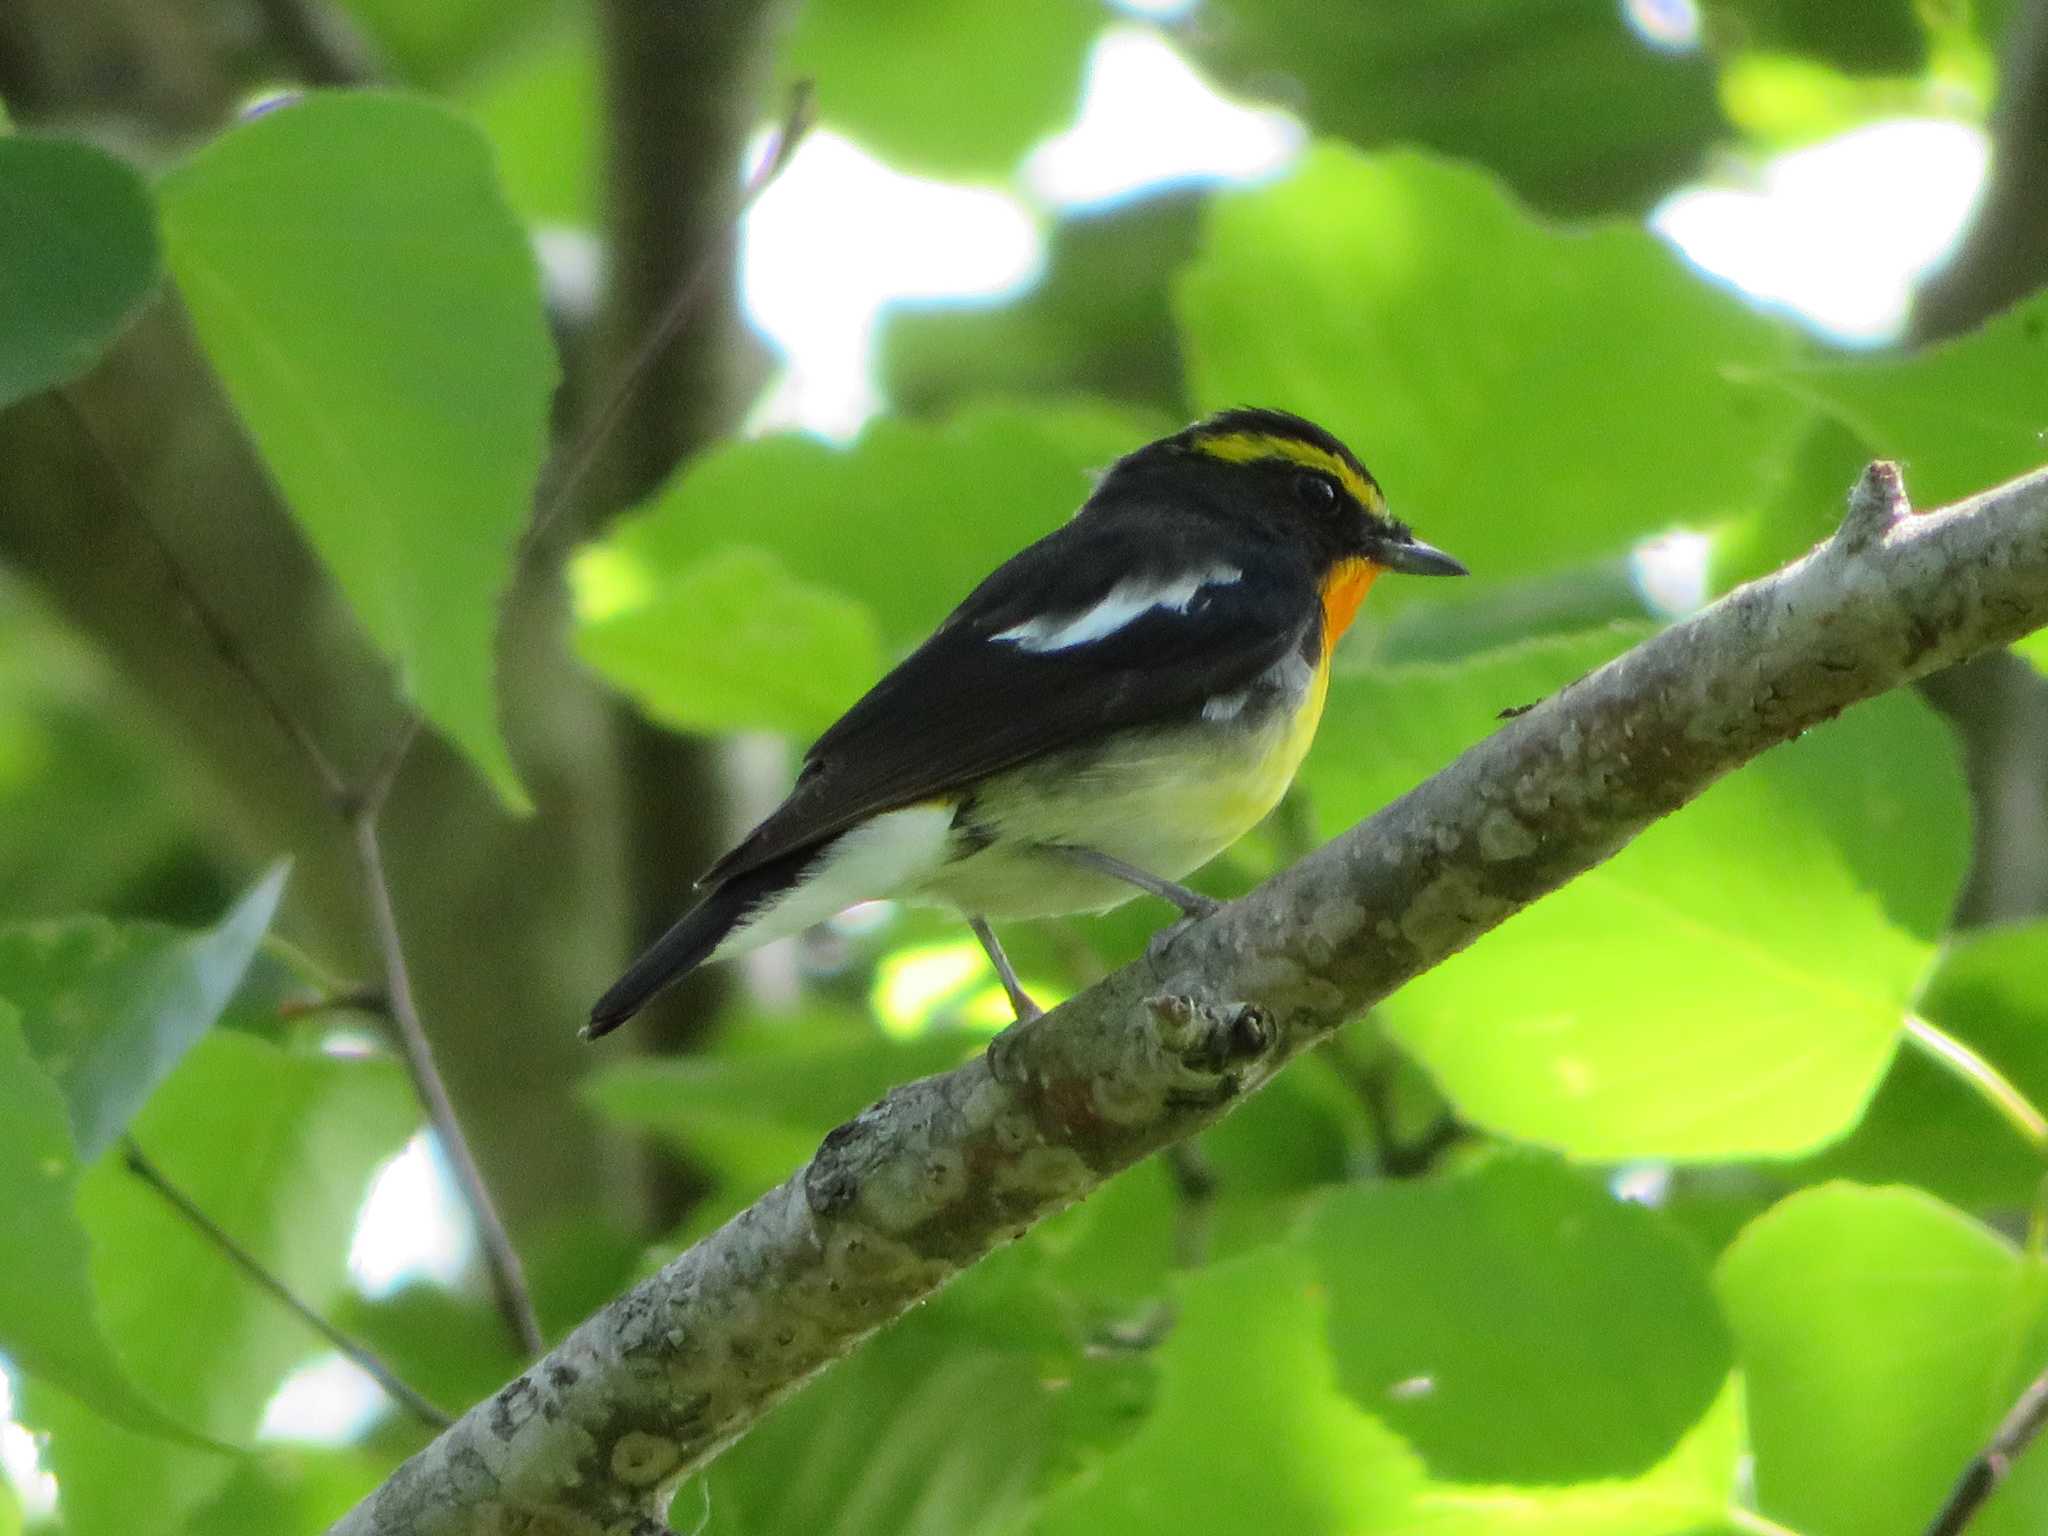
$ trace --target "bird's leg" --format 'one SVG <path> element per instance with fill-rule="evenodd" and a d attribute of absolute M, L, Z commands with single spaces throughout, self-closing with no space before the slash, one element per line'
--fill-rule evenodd
<path fill-rule="evenodd" d="M 1207 917 L 1219 909 L 1223 903 L 1179 883 L 1159 877 L 1115 857 L 1093 849 L 1048 843 L 1047 849 L 1077 864 L 1123 881 L 1173 904 L 1190 920 Z"/>
<path fill-rule="evenodd" d="M 1023 989 L 1005 952 L 988 922 L 980 916 L 969 916 L 969 926 L 993 965 L 1013 1007 L 1017 1020 L 1021 1022 L 1041 1015 L 1043 1011 Z"/>

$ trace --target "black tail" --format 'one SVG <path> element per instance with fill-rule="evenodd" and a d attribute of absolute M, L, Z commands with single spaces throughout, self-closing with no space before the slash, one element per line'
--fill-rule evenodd
<path fill-rule="evenodd" d="M 805 847 L 717 886 L 641 955 L 592 1007 L 590 1020 L 581 1033 L 586 1040 L 602 1037 L 633 1017 L 658 994 L 700 965 L 736 927 L 762 905 L 798 882 L 822 850 Z"/>

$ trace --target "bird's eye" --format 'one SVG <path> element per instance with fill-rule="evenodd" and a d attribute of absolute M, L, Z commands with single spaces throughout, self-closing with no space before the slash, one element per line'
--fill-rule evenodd
<path fill-rule="evenodd" d="M 1295 487 L 1297 497 L 1302 504 L 1312 510 L 1327 510 L 1337 504 L 1339 492 L 1333 482 L 1325 476 L 1314 473 L 1304 473 L 1297 477 Z"/>

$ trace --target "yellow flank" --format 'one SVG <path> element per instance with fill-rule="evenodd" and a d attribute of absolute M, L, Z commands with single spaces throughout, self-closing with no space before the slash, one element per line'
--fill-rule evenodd
<path fill-rule="evenodd" d="M 1330 669 L 1326 658 L 1306 673 L 1293 704 L 1257 719 L 1189 724 L 1129 732 L 1112 742 L 1054 754 L 996 773 L 977 787 L 974 818 L 992 842 L 958 849 L 949 861 L 903 894 L 996 918 L 1020 918 L 1109 909 L 1133 898 L 1134 887 L 1044 851 L 1047 844 L 1092 848 L 1169 879 L 1179 879 L 1220 853 L 1260 821 L 1284 795 L 1312 741 L 1325 703 Z"/>
<path fill-rule="evenodd" d="M 1378 489 L 1342 457 L 1295 438 L 1266 433 L 1240 432 L 1195 438 L 1192 447 L 1203 454 L 1234 463 L 1247 463 L 1278 458 L 1333 475 L 1365 509 L 1377 515 L 1384 512 L 1384 499 Z"/>
<path fill-rule="evenodd" d="M 1281 741 L 1266 761 L 1264 779 L 1252 798 L 1258 808 L 1247 824 L 1247 830 L 1277 805 L 1294 778 L 1314 739 L 1325 704 L 1331 669 L 1328 648 L 1315 667 L 1305 698 L 1285 727 Z"/>

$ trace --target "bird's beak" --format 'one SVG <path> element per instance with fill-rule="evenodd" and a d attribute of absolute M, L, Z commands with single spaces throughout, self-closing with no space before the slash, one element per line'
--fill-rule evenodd
<path fill-rule="evenodd" d="M 1402 574 L 1433 576 L 1463 576 L 1469 574 L 1468 569 L 1453 556 L 1426 543 L 1412 539 L 1404 542 L 1387 542 L 1375 549 L 1368 558 L 1385 569 Z"/>

